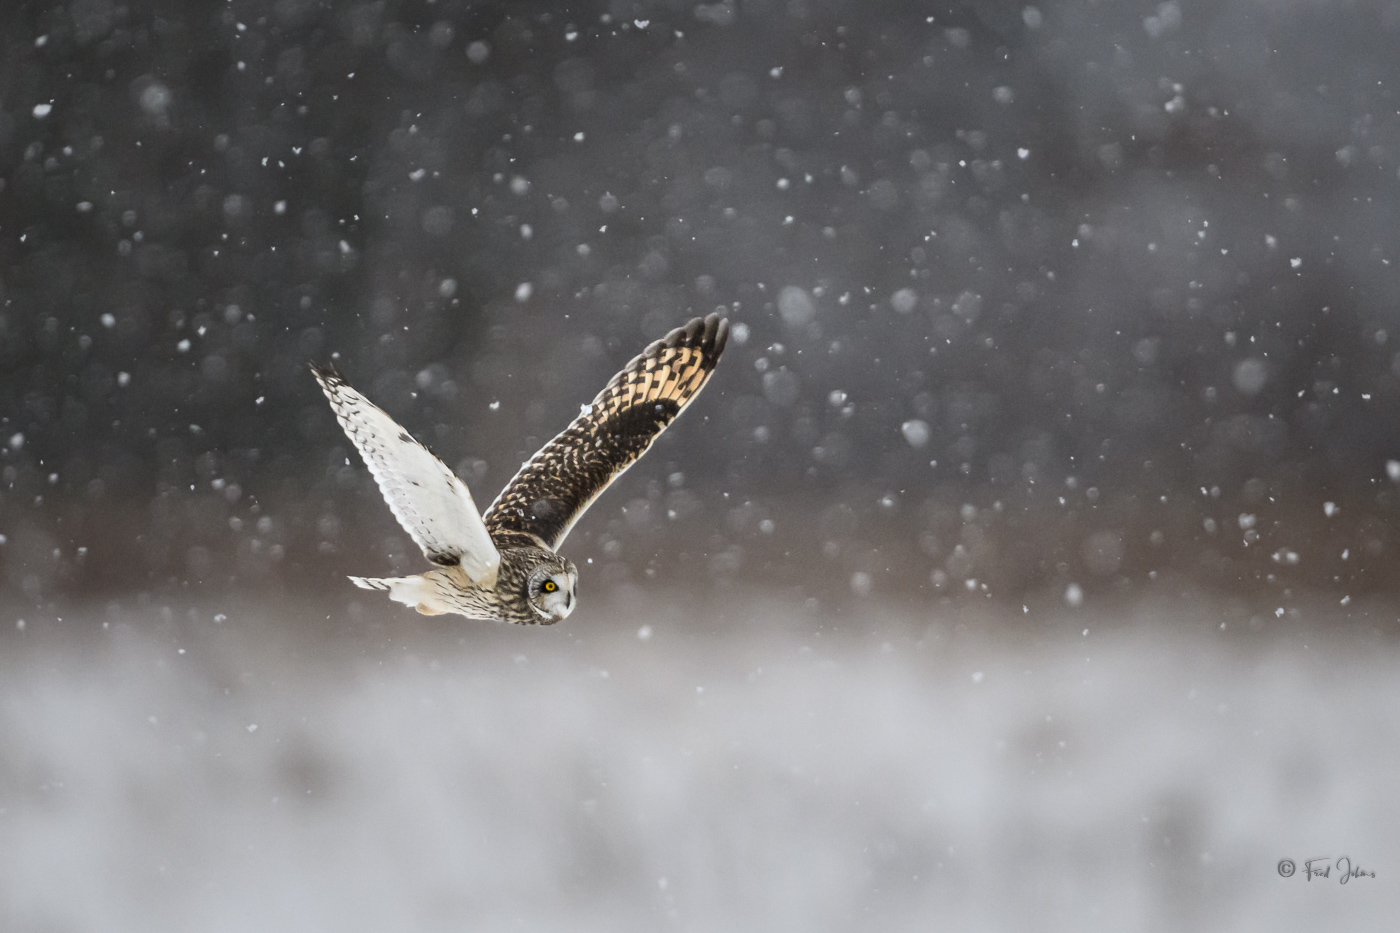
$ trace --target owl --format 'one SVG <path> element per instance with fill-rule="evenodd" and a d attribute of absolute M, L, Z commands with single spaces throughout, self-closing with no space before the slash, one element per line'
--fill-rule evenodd
<path fill-rule="evenodd" d="M 389 598 L 429 615 L 448 613 L 520 624 L 554 624 L 569 616 L 576 603 L 578 568 L 557 551 L 572 527 L 609 484 L 635 463 L 707 383 L 726 345 L 729 322 L 713 313 L 674 330 L 646 348 L 615 375 L 573 422 L 524 464 L 484 514 L 480 514 L 466 485 L 440 460 L 396 422 L 349 385 L 334 368 L 310 366 L 343 429 L 359 451 L 396 519 L 436 568 L 420 575 L 392 578 L 349 577 L 360 588 L 387 591 Z"/>

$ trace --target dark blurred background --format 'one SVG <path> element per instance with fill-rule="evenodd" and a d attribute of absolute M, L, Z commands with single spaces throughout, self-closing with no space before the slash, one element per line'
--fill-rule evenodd
<path fill-rule="evenodd" d="M 1325 0 L 1025 3 L 754 0 L 565 3 L 444 0 L 10 0 L 0 5 L 0 930 L 12 931 L 619 930 L 1381 930 L 1400 911 L 1400 801 L 1396 799 L 1400 417 L 1400 2 Z M 562 549 L 582 568 L 580 610 L 549 629 L 421 618 L 343 579 L 422 569 L 305 366 L 329 360 L 459 472 L 481 505 L 641 347 L 691 317 L 720 309 L 735 327 L 721 367 L 697 403 L 579 524 Z M 1374 875 L 1338 885 L 1340 856 Z M 1332 876 L 1308 880 L 1305 859 L 1327 857 Z"/>
<path fill-rule="evenodd" d="M 1396 496 L 1386 461 L 1400 455 L 1396 253 L 1400 5 L 1292 3 L 767 3 L 169 2 L 6 3 L 0 64 L 0 398 L 4 583 L 40 605 L 59 593 L 308 582 L 418 565 L 303 366 L 334 358 L 349 378 L 460 471 L 483 504 L 640 346 L 690 317 L 721 308 L 738 326 L 722 370 L 690 415 L 579 526 L 566 550 L 600 564 L 589 585 L 640 582 L 646 569 L 706 587 L 713 578 L 822 590 L 825 599 L 886 590 L 915 598 L 1137 587 L 1154 572 L 1271 600 L 1298 582 L 1359 594 L 1391 589 Z"/>

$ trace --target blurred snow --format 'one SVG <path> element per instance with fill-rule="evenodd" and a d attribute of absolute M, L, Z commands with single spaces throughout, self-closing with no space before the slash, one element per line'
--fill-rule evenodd
<path fill-rule="evenodd" d="M 1359 632 L 1289 627 L 1261 636 L 1220 634 L 1210 602 L 1139 604 L 1120 613 L 1003 617 L 988 613 L 920 614 L 872 603 L 856 632 L 774 600 L 713 601 L 707 615 L 665 604 L 595 604 L 583 623 L 536 630 L 425 621 L 389 610 L 358 626 L 306 607 L 233 606 L 220 623 L 206 610 L 96 608 L 4 637 L 0 669 L 0 928 L 16 931 L 595 930 L 1269 930 L 1380 929 L 1396 915 L 1400 850 L 1399 747 L 1387 740 L 1400 707 L 1397 648 Z M 1278 876 L 1277 861 L 1346 854 L 1378 875 L 1346 884 Z"/>
<path fill-rule="evenodd" d="M 0 554 L 0 578 L 40 604 L 74 588 L 92 595 L 200 581 L 255 587 L 330 571 L 347 558 L 392 555 L 373 482 L 358 469 L 303 364 L 329 360 L 452 465 L 466 463 L 483 502 L 640 348 L 691 317 L 721 309 L 735 324 L 725 364 L 682 423 L 592 512 L 571 543 L 592 557 L 645 573 L 658 520 L 630 522 L 617 510 L 638 498 L 711 555 L 743 551 L 724 576 L 760 586 L 792 555 L 796 533 L 749 538 L 728 507 L 808 515 L 849 507 L 860 540 L 816 539 L 841 590 L 859 573 L 887 592 L 889 558 L 928 533 L 938 540 L 899 580 L 982 584 L 1009 596 L 1076 583 L 1089 595 L 1169 569 L 1217 586 L 1400 593 L 1391 570 L 1400 499 L 1387 464 L 1400 455 L 1400 356 L 1388 338 L 1399 331 L 1400 134 L 1391 90 L 1400 80 L 1396 3 L 1245 2 L 1066 3 L 661 2 L 565 7 L 543 0 L 161 2 L 0 3 L 0 313 L 0 519 L 14 543 Z M 937 518 L 968 503 L 995 515 L 959 540 Z M 1093 566 L 1096 534 L 1122 541 L 1114 575 Z M 1260 515 L 1256 538 L 1211 532 L 1242 511 Z M 688 508 L 668 503 L 663 478 L 684 468 Z M 1295 565 L 1268 559 L 1284 545 L 1303 556 Z M 887 517 L 878 505 L 893 489 L 904 504 Z M 1323 525 L 1324 500 L 1342 511 Z"/>
<path fill-rule="evenodd" d="M 212 4 L 77 0 L 0 7 L 0 931 L 611 930 L 1298 930 L 1382 928 L 1397 912 L 1397 531 L 1400 526 L 1400 260 L 1400 124 L 1395 120 L 1400 6 L 1393 2 L 903 3 L 631 0 L 587 8 L 534 0 L 234 0 Z M 422 569 L 304 367 L 328 359 L 462 475 L 483 503 L 630 358 L 672 326 L 719 309 L 735 336 L 710 389 L 577 527 L 564 551 L 584 569 L 585 607 L 565 626 L 538 632 L 424 619 L 348 595 L 343 575 Z M 1278 859 L 1348 854 L 1379 875 L 1343 886 L 1277 876 Z"/>

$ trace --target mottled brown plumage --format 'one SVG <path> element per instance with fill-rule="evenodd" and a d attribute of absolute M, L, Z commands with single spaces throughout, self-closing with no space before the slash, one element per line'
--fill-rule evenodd
<path fill-rule="evenodd" d="M 568 427 L 526 462 L 483 516 L 493 540 L 506 531 L 524 534 L 549 549 L 556 549 L 596 496 L 636 461 L 707 383 L 726 344 L 729 324 L 714 313 L 705 319 L 697 318 L 652 344 L 626 365 Z"/>
<path fill-rule="evenodd" d="M 427 614 L 452 613 L 523 624 L 553 624 L 571 613 L 576 599 L 577 568 L 555 552 L 579 517 L 606 487 L 632 465 L 703 388 L 717 364 L 728 337 L 728 321 L 714 314 L 672 331 L 629 362 L 567 428 L 525 463 L 482 518 L 463 483 L 421 444 L 345 382 L 333 369 L 311 366 L 344 429 L 365 460 L 396 517 L 437 569 L 410 578 L 349 578 L 360 587 L 388 591 L 391 598 Z"/>

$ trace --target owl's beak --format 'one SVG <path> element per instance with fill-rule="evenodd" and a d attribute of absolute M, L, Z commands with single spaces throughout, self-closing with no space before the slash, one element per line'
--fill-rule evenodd
<path fill-rule="evenodd" d="M 557 605 L 553 617 L 555 622 L 561 621 L 570 615 L 572 611 L 573 593 L 565 591 L 563 605 Z"/>

